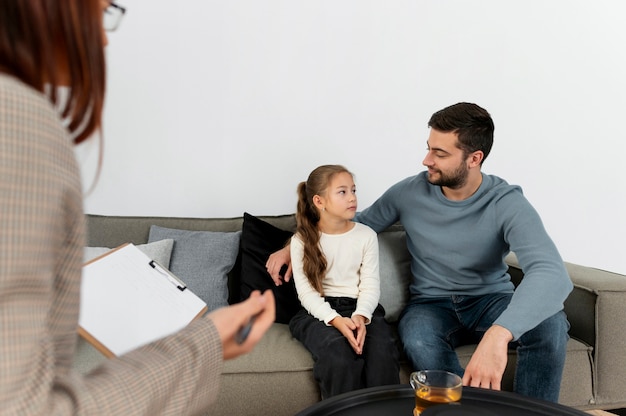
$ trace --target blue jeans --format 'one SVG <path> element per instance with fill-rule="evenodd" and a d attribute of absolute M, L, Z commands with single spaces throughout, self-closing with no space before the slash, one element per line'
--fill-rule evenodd
<path fill-rule="evenodd" d="M 314 362 L 313 374 L 320 387 L 322 399 L 358 389 L 399 383 L 399 352 L 391 328 L 384 318 L 385 312 L 382 306 L 378 305 L 373 314 L 371 321 L 366 328 L 366 335 L 362 355 L 357 355 L 341 332 L 332 326 L 328 326 L 302 309 L 291 319 L 289 325 L 292 335 L 297 339 L 311 352 Z M 326 297 L 332 308 L 343 317 L 350 317 L 356 308 L 356 299 L 341 297 Z"/>
<path fill-rule="evenodd" d="M 455 348 L 462 345 L 478 343 L 484 334 L 509 304 L 512 297 L 512 293 L 497 293 L 483 296 L 454 296 L 435 298 L 414 298 L 407 305 L 401 315 L 398 328 L 405 352 L 415 370 L 428 369 L 443 369 L 463 376 L 464 371 L 455 352 Z M 562 373 L 565 359 L 569 325 L 564 312 L 560 311 L 523 335 L 517 340 L 509 344 L 509 348 L 516 349 L 518 357 L 514 383 L 514 392 L 524 395 L 554 402 L 558 402 Z"/>

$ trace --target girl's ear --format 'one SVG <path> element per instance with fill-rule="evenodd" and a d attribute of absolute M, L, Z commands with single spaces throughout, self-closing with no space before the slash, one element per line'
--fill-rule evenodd
<path fill-rule="evenodd" d="M 323 202 L 324 202 L 322 197 L 318 195 L 314 195 L 312 199 L 313 202 L 316 207 L 319 211 L 322 211 L 323 207 Z"/>

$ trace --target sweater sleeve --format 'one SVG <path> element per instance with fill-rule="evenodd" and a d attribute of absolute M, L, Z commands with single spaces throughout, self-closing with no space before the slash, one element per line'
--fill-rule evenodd
<path fill-rule="evenodd" d="M 511 331 L 515 340 L 546 319 L 563 309 L 564 302 L 573 286 L 556 246 L 548 235 L 537 212 L 520 192 L 513 192 L 504 196 L 498 203 L 498 211 L 497 216 L 501 219 L 504 232 L 504 237 L 510 248 L 516 255 L 524 273 L 522 281 L 515 291 L 512 300 L 506 309 L 494 323 L 502 326 Z"/>
<path fill-rule="evenodd" d="M 384 192 L 372 205 L 356 215 L 354 220 L 371 228 L 377 233 L 382 232 L 400 219 L 400 213 L 398 209 L 397 199 L 402 197 L 402 191 L 408 178 L 397 183 Z"/>

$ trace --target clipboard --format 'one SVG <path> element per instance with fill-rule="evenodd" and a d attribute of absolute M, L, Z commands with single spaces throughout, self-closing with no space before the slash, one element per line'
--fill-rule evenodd
<path fill-rule="evenodd" d="M 142 346 L 176 332 L 207 312 L 207 305 L 168 270 L 157 263 L 130 242 L 111 250 L 83 265 L 78 333 L 104 355 L 109 358 L 121 355 Z"/>

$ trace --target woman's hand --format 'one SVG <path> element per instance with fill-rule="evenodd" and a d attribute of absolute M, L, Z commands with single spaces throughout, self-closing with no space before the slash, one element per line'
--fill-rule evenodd
<path fill-rule="evenodd" d="M 207 318 L 212 320 L 217 329 L 222 343 L 224 360 L 231 359 L 251 351 L 275 320 L 275 304 L 273 292 L 267 289 L 262 295 L 259 291 L 254 291 L 247 300 L 230 306 L 221 308 L 208 313 Z M 251 320 L 255 316 L 251 330 L 245 341 L 240 344 L 236 341 L 236 336 L 239 330 Z"/>

